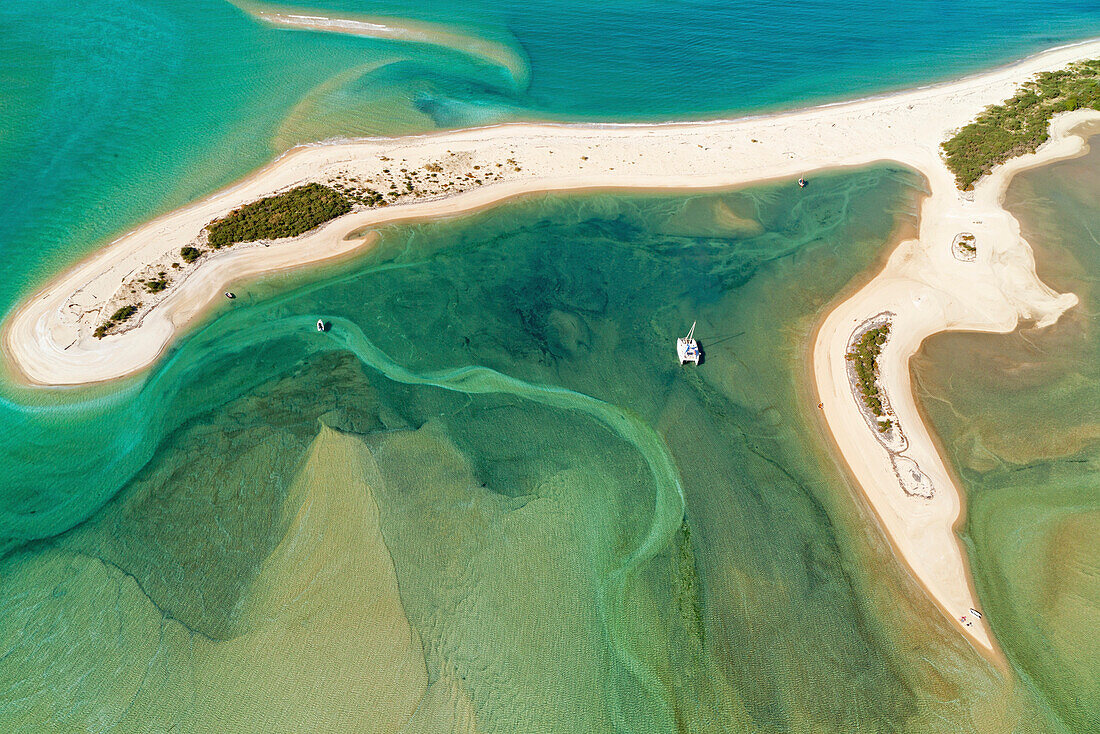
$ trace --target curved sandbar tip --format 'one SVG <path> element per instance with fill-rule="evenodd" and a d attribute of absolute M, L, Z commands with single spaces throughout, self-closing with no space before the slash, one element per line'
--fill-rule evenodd
<path fill-rule="evenodd" d="M 403 18 L 371 16 L 354 13 L 343 13 L 339 16 L 319 14 L 317 8 L 295 8 L 288 6 L 272 5 L 252 0 L 229 0 L 232 4 L 257 20 L 280 28 L 332 33 L 440 46 L 505 69 L 518 89 L 525 87 L 529 79 L 530 71 L 528 62 L 518 45 L 473 35 L 439 24 Z"/>
<path fill-rule="evenodd" d="M 30 381 L 45 385 L 73 385 L 122 377 L 148 367 L 185 326 L 219 297 L 230 281 L 346 255 L 366 245 L 348 234 L 385 223 L 466 213 L 526 193 L 600 188 L 711 189 L 804 175 L 820 169 L 895 160 L 924 174 L 931 192 L 921 203 L 919 237 L 900 244 L 880 274 L 826 317 L 816 337 L 813 352 L 815 380 L 827 424 L 843 456 L 902 559 L 948 617 L 982 652 L 995 653 L 986 620 L 969 613 L 979 608 L 953 527 L 962 513 L 961 496 L 918 414 L 909 382 L 908 361 L 928 335 L 947 329 L 1010 331 L 1022 317 L 1049 325 L 1076 302 L 1074 295 L 1055 293 L 1036 277 L 1032 252 L 1002 202 L 1009 179 L 1019 170 L 1081 153 L 1086 144 L 1072 129 L 1100 114 L 1086 109 L 1062 114 L 1052 121 L 1050 140 L 1036 152 L 998 166 L 964 195 L 940 155 L 940 144 L 990 105 L 1004 101 L 1034 74 L 1100 55 L 1100 42 L 1093 41 L 1045 52 L 1005 68 L 948 83 L 875 98 L 744 119 L 646 125 L 514 124 L 405 138 L 346 141 L 298 147 L 239 184 L 155 220 L 123 236 L 47 285 L 5 321 L 4 350 L 13 366 Z M 133 303 L 137 274 L 167 268 L 184 247 L 200 241 L 205 226 L 248 203 L 312 182 L 346 190 L 384 192 L 388 206 L 361 206 L 301 236 L 211 251 L 191 265 L 171 270 L 169 287 L 155 294 L 141 293 L 142 308 L 116 332 L 97 340 L 93 331 L 119 304 Z M 869 426 L 850 387 L 845 355 L 854 328 L 883 311 L 892 313 L 890 339 L 880 355 L 880 382 L 907 440 L 906 461 L 894 461 Z M 907 493 L 898 479 L 910 462 L 920 469 L 923 492 Z M 960 233 L 972 234 L 977 245 L 973 259 L 959 260 L 953 246 Z"/>

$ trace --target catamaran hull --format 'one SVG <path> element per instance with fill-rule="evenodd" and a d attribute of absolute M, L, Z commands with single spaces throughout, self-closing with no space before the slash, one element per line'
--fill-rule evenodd
<path fill-rule="evenodd" d="M 698 365 L 701 357 L 696 341 L 693 339 L 690 340 L 682 338 L 677 338 L 677 353 L 681 365 L 689 363 Z"/>

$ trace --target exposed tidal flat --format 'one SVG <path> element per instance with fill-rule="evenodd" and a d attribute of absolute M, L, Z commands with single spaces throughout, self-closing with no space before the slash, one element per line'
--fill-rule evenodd
<path fill-rule="evenodd" d="M 142 382 L 30 409 L 18 393 L 5 405 L 4 463 L 19 469 L 5 492 L 3 528 L 9 550 L 0 569 L 0 725 L 19 730 L 187 730 L 628 731 L 1059 731 L 1031 682 L 995 668 L 958 636 L 912 581 L 831 457 L 806 389 L 806 348 L 820 315 L 914 223 L 920 180 L 901 170 L 880 167 L 818 177 L 812 190 L 779 184 L 699 196 L 531 196 L 464 219 L 387 228 L 373 253 L 331 272 L 267 278 L 186 339 Z M 696 318 L 707 360 L 702 371 L 683 371 L 671 357 L 674 337 Z M 334 324 L 328 335 L 311 328 L 318 316 Z"/>
<path fill-rule="evenodd" d="M 1091 731 L 1100 726 L 1100 678 L 1097 674 L 1097 630 L 1100 625 L 1100 550 L 1100 497 L 1095 478 L 1100 455 L 1096 420 L 1100 391 L 1097 275 L 1100 271 L 1100 154 L 1092 137 L 1092 151 L 1083 157 L 1023 173 L 1011 184 L 1005 204 L 1021 221 L 1024 235 L 1035 248 L 1039 275 L 1054 287 L 1078 293 L 1081 303 L 1050 329 L 1023 329 L 1007 336 L 944 334 L 931 338 L 914 364 L 914 377 L 922 403 L 959 474 L 967 494 L 968 520 L 961 529 L 970 548 L 975 581 L 991 618 L 995 634 L 1013 665 L 1031 680 L 1058 716 L 1076 731 Z"/>

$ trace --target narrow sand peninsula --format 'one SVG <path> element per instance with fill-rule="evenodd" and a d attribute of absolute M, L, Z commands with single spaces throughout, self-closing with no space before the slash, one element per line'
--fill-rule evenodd
<path fill-rule="evenodd" d="M 877 98 L 739 120 L 651 125 L 508 125 L 426 136 L 327 143 L 295 149 L 238 185 L 137 228 L 78 265 L 36 294 L 8 319 L 3 338 L 9 364 L 32 382 L 53 385 L 79 384 L 121 377 L 152 365 L 180 329 L 216 299 L 231 281 L 340 256 L 365 246 L 369 239 L 348 234 L 388 222 L 461 214 L 525 193 L 593 188 L 715 188 L 807 174 L 825 168 L 894 160 L 924 173 L 932 193 L 922 203 L 919 238 L 901 243 L 881 273 L 825 319 L 813 347 L 814 371 L 825 418 L 844 457 L 903 560 L 941 608 L 984 651 L 994 650 L 988 628 L 969 610 L 978 608 L 953 528 L 961 513 L 960 495 L 917 412 L 909 382 L 908 360 L 926 336 L 947 329 L 1009 331 L 1023 318 L 1049 325 L 1076 302 L 1074 295 L 1056 293 L 1037 280 L 1030 248 L 1020 237 L 1018 223 L 1000 205 L 1009 179 L 1020 169 L 1080 153 L 1085 142 L 1070 129 L 1100 114 L 1082 110 L 1054 119 L 1051 140 L 1037 152 L 1000 166 L 970 193 L 961 194 L 939 155 L 940 144 L 987 106 L 1007 99 L 1032 75 L 1100 55 L 1100 41 L 1048 51 L 1008 67 L 950 83 Z M 121 332 L 95 339 L 92 331 L 134 289 L 136 276 L 175 260 L 181 247 L 198 242 L 205 225 L 245 203 L 306 183 L 368 182 L 376 188 L 392 180 L 382 171 L 417 171 L 417 191 L 384 208 L 360 208 L 296 239 L 236 246 L 204 256 L 195 265 L 172 272 L 172 284 L 162 295 L 142 295 L 143 307 Z M 888 450 L 865 420 L 850 384 L 845 355 L 852 336 L 866 321 L 886 313 L 892 328 L 880 359 L 881 382 L 905 442 Z M 964 232 L 974 235 L 975 257 L 959 258 L 956 238 Z"/>
<path fill-rule="evenodd" d="M 818 332 L 813 353 L 815 381 L 827 423 L 847 463 L 907 565 L 962 631 L 988 651 L 994 648 L 985 623 L 970 610 L 978 609 L 954 527 L 962 512 L 960 494 L 918 412 L 910 382 L 909 360 L 927 336 L 946 330 L 1009 332 L 1022 320 L 1033 320 L 1040 326 L 1050 325 L 1078 301 L 1073 294 L 1057 294 L 1037 279 L 1031 247 L 1021 238 L 1019 222 L 1001 207 L 1010 178 L 1020 170 L 1083 153 L 1086 142 L 1071 131 L 1082 123 L 1100 118 L 1096 111 L 1079 111 L 1056 118 L 1051 127 L 1051 140 L 1036 152 L 998 167 L 965 196 L 958 192 L 944 167 L 923 168 L 932 192 L 921 206 L 919 238 L 900 242 L 880 274 L 826 317 Z M 892 415 L 905 435 L 905 449 L 889 452 L 866 422 L 849 380 L 846 356 L 852 335 L 863 323 L 885 313 L 892 328 L 879 360 L 881 384 L 892 405 Z M 960 233 L 973 234 L 977 251 L 973 259 L 960 257 L 953 244 Z"/>

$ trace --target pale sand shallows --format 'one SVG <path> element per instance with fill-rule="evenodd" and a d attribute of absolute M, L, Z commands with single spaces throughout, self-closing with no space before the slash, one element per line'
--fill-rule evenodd
<path fill-rule="evenodd" d="M 501 42 L 456 32 L 446 26 L 403 18 L 366 16 L 358 14 L 345 14 L 340 17 L 320 15 L 313 8 L 296 11 L 292 8 L 248 0 L 230 0 L 233 4 L 260 21 L 282 28 L 336 33 L 434 45 L 452 49 L 506 69 L 517 84 L 526 85 L 528 74 L 528 63 L 513 47 Z"/>
<path fill-rule="evenodd" d="M 926 336 L 947 329 L 1009 331 L 1024 317 L 1048 325 L 1077 302 L 1072 294 L 1059 295 L 1038 281 L 1030 248 L 1020 237 L 1018 222 L 1000 206 L 1008 180 L 1021 168 L 1080 153 L 1085 142 L 1070 129 L 1100 114 L 1084 110 L 1060 116 L 1052 126 L 1052 139 L 1037 152 L 1000 167 L 967 195 L 959 193 L 939 154 L 939 144 L 988 105 L 1005 100 L 1032 74 L 1100 55 L 1100 40 L 1049 51 L 1005 68 L 946 84 L 870 99 L 741 120 L 651 125 L 507 125 L 427 136 L 337 142 L 297 148 L 238 185 L 148 223 L 112 243 L 41 290 L 7 319 L 3 345 L 9 364 L 32 382 L 54 385 L 79 384 L 121 377 L 151 365 L 180 329 L 217 298 L 230 281 L 344 255 L 365 245 L 344 237 L 354 230 L 387 222 L 460 214 L 524 193 L 605 187 L 662 188 L 718 188 L 807 173 L 824 168 L 894 160 L 923 173 L 932 193 L 922 202 L 919 238 L 901 243 L 876 278 L 827 316 L 812 350 L 817 387 L 827 423 L 846 461 L 904 561 L 939 606 L 981 650 L 994 651 L 985 620 L 975 621 L 969 610 L 977 605 L 953 526 L 962 512 L 959 493 L 916 409 L 909 382 L 908 361 Z M 386 166 L 423 170 L 426 165 L 459 160 L 496 172 L 496 179 L 461 193 L 350 213 L 294 240 L 231 248 L 208 256 L 176 282 L 156 305 L 146 305 L 135 328 L 98 340 L 91 335 L 120 286 L 149 263 L 163 262 L 195 239 L 207 223 L 242 204 L 305 182 L 376 176 Z M 886 311 L 894 313 L 891 336 L 880 358 L 883 384 L 910 445 L 904 453 L 932 483 L 931 498 L 906 496 L 885 452 L 863 419 L 848 383 L 844 357 L 850 335 L 865 319 Z M 973 232 L 979 251 L 975 262 L 961 262 L 952 255 L 952 244 L 959 232 Z"/>

